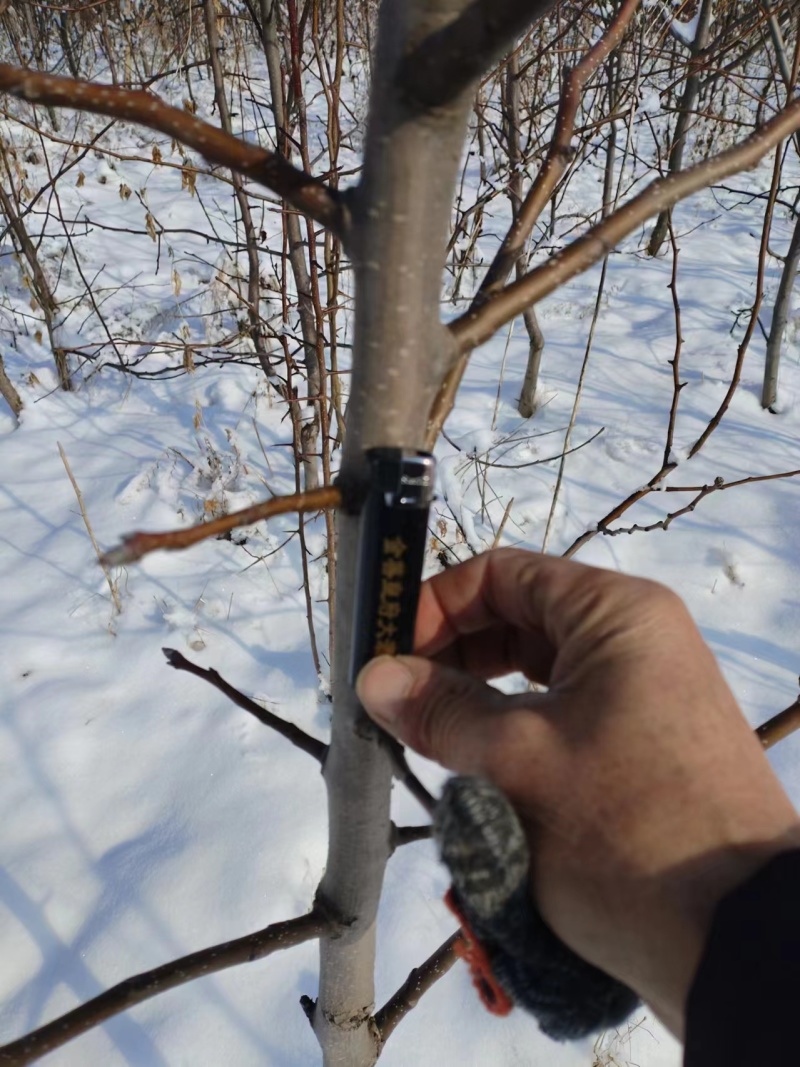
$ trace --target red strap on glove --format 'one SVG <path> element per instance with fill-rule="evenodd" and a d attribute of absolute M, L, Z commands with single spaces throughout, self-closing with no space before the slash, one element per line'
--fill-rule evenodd
<path fill-rule="evenodd" d="M 467 921 L 457 906 L 452 888 L 445 895 L 445 902 L 460 924 L 462 932 L 462 940 L 456 943 L 455 952 L 458 957 L 464 959 L 470 970 L 472 981 L 480 998 L 488 1011 L 497 1016 L 507 1016 L 513 1008 L 513 1002 L 497 981 L 492 971 L 489 959 L 486 951 L 474 935 Z"/>

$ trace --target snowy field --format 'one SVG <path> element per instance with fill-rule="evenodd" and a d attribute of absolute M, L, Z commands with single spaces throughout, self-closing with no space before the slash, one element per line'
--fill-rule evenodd
<path fill-rule="evenodd" d="M 161 648 L 176 648 L 316 736 L 326 738 L 330 707 L 309 651 L 295 515 L 175 554 L 158 553 L 114 576 L 123 612 L 115 611 L 57 446 L 66 453 L 101 547 L 134 529 L 170 529 L 294 488 L 290 427 L 259 369 L 236 362 L 145 380 L 89 365 L 75 394 L 58 392 L 51 358 L 7 235 L 0 247 L 2 357 L 26 404 L 19 424 L 0 406 L 0 1040 L 11 1040 L 140 970 L 308 910 L 325 860 L 325 794 L 316 764 L 197 679 L 168 669 Z M 577 554 L 580 560 L 664 581 L 686 599 L 754 726 L 794 701 L 800 670 L 800 480 L 783 478 L 716 492 L 664 531 L 595 537 Z M 165 164 L 182 162 L 164 139 L 117 124 L 101 144 L 139 162 L 89 153 L 56 183 L 63 217 L 70 220 L 86 277 L 102 276 L 97 296 L 118 335 L 148 339 L 218 340 L 230 327 L 225 291 L 217 279 L 226 254 L 205 235 L 232 235 L 227 187 L 200 175 L 195 197 L 181 185 L 182 171 L 152 162 L 152 145 L 159 142 Z M 719 190 L 696 197 L 675 211 L 682 329 L 681 396 L 673 453 L 680 465 L 666 484 L 696 486 L 800 468 L 800 374 L 797 318 L 787 330 L 778 415 L 759 408 L 764 341 L 757 330 L 731 409 L 697 458 L 685 457 L 726 391 L 743 327 L 736 313 L 752 304 L 763 203 Z M 440 488 L 432 529 L 461 557 L 489 546 L 512 498 L 500 544 L 541 548 L 559 462 L 528 464 L 561 453 L 600 279 L 597 267 L 539 306 L 545 337 L 540 413 L 526 422 L 515 411 L 528 348 L 521 322 L 475 354 L 439 450 Z M 672 252 L 649 260 L 644 230 L 611 257 L 572 444 L 596 438 L 569 457 L 548 549 L 558 553 L 660 469 L 671 397 L 675 323 L 670 290 Z M 319 1048 L 297 1001 L 316 994 L 317 945 L 310 943 L 154 998 L 44 1058 L 48 1067 L 299 1066 L 319 1062 Z M 494 1064 L 500 1067 L 678 1067 L 681 1051 L 646 1011 L 626 1031 L 574 1046 L 555 1046 L 520 1012 L 500 1021 L 482 1011 L 460 963 L 421 1002 L 393 1035 L 380 1062 L 388 1067 Z M 454 928 L 442 899 L 448 884 L 430 842 L 400 848 L 390 861 L 380 916 L 377 1002 L 381 1004 Z M 75 298 L 63 335 L 77 347 L 90 312 L 64 233 L 47 221 L 60 299 Z M 692 495 L 653 493 L 617 525 L 648 524 L 687 502 Z M 773 749 L 772 762 L 796 803 L 800 804 L 799 736 Z M 600 172 L 590 166 L 572 181 L 567 204 L 598 203 Z M 311 568 L 320 649 L 328 643 L 322 564 Z M 770 160 L 728 186 L 764 192 L 770 183 Z M 398 788 L 394 799 L 398 824 L 424 821 L 422 810 Z M 781 263 L 769 258 L 762 321 L 767 330 Z M 785 252 L 793 221 L 778 207 L 770 247 Z M 41 149 L 25 165 L 32 190 L 48 181 Z M 324 548 L 324 523 L 310 519 L 307 544 L 315 560 Z M 3 138 L 34 151 L 36 136 L 6 123 Z M 264 201 L 263 225 L 270 239 L 279 229 L 272 197 Z M 89 116 L 76 123 L 82 144 L 104 124 Z M 443 779 L 439 768 L 415 762 L 431 789 Z M 156 244 L 148 230 L 147 215 L 173 232 Z M 140 365 L 155 373 L 168 362 L 155 352 Z M 49 165 L 56 170 L 72 151 L 64 144 Z M 439 566 L 433 540 L 429 571 Z"/>

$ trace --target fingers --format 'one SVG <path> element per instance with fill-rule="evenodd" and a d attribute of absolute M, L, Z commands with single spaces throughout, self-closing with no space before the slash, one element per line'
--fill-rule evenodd
<path fill-rule="evenodd" d="M 381 656 L 367 664 L 357 678 L 356 689 L 360 700 L 369 715 L 396 738 L 419 753 L 459 773 L 491 775 L 497 743 L 503 733 L 499 724 L 509 716 L 522 717 L 534 724 L 537 717 L 521 707 L 523 699 L 527 710 L 535 705 L 536 694 L 525 694 L 524 698 L 507 696 L 477 680 L 462 673 L 418 657 L 395 657 Z"/>
<path fill-rule="evenodd" d="M 547 683 L 559 650 L 580 631 L 601 638 L 604 631 L 619 627 L 622 610 L 642 600 L 643 594 L 660 588 L 653 584 L 559 558 L 513 549 L 489 552 L 441 573 L 423 585 L 417 619 L 415 652 L 484 679 L 521 669 L 533 680 Z"/>
<path fill-rule="evenodd" d="M 478 679 L 487 680 L 520 671 L 530 680 L 549 685 L 551 670 L 555 655 L 555 650 L 543 634 L 526 632 L 507 624 L 496 624 L 485 630 L 460 637 L 432 658 L 440 664 L 465 672 Z"/>

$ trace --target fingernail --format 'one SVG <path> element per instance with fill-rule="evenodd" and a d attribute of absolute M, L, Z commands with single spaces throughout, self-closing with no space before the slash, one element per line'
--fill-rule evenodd
<path fill-rule="evenodd" d="M 360 701 L 370 716 L 382 723 L 391 724 L 398 717 L 405 699 L 408 695 L 414 683 L 414 675 L 402 661 L 390 656 L 380 656 L 368 663 L 359 674 L 356 683 L 356 691 Z"/>

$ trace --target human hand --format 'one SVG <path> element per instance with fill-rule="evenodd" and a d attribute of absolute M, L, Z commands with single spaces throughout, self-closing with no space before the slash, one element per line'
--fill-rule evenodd
<path fill-rule="evenodd" d="M 380 657 L 366 666 L 358 678 L 358 694 L 367 712 L 394 737 L 454 771 L 488 778 L 508 796 L 526 829 L 532 858 L 531 889 L 541 914 L 560 938 L 580 955 L 640 993 L 678 1037 L 683 1033 L 685 1003 L 717 902 L 777 852 L 800 846 L 800 819 L 782 789 L 682 601 L 655 583 L 519 550 L 499 550 L 447 570 L 424 585 L 419 606 L 415 657 Z M 518 670 L 548 691 L 505 696 L 485 681 Z"/>

